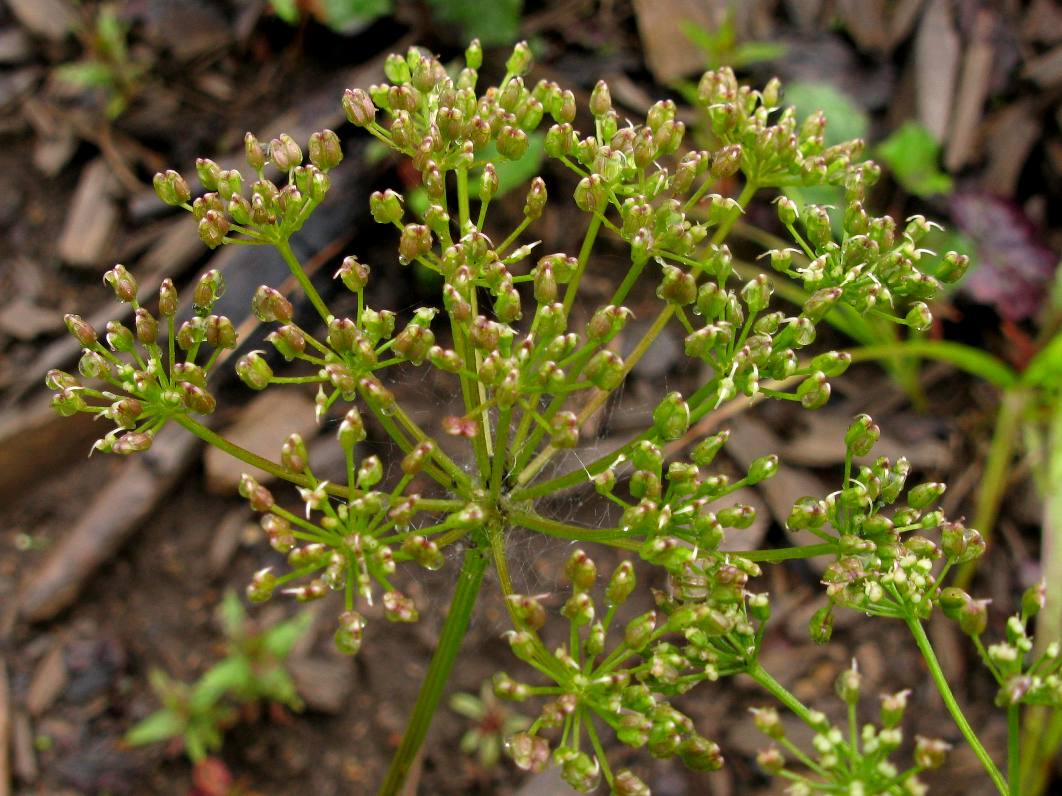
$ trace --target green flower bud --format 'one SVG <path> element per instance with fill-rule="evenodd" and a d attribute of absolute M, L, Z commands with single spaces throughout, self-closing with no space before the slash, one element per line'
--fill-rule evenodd
<path fill-rule="evenodd" d="M 651 796 L 649 787 L 629 769 L 621 769 L 616 774 L 613 781 L 611 796 Z"/>
<path fill-rule="evenodd" d="M 786 763 L 785 757 L 782 754 L 776 747 L 772 746 L 757 753 L 756 760 L 757 765 L 768 775 L 776 775 L 785 769 Z"/>
<path fill-rule="evenodd" d="M 690 457 L 695 464 L 702 468 L 709 467 L 718 453 L 729 438 L 731 432 L 724 430 L 706 438 L 699 443 L 691 452 Z"/>
<path fill-rule="evenodd" d="M 563 448 L 567 449 L 577 447 L 579 438 L 578 421 L 576 415 L 570 411 L 559 411 L 551 420 L 550 425 L 551 431 L 550 444 L 557 448 Z"/>
<path fill-rule="evenodd" d="M 612 108 L 612 103 L 609 88 L 607 84 L 604 80 L 599 80 L 592 91 L 589 104 L 589 108 L 592 114 L 596 117 L 601 117 L 608 113 Z"/>
<path fill-rule="evenodd" d="M 952 251 L 947 251 L 942 259 L 936 275 L 939 280 L 945 283 L 954 283 L 962 279 L 969 267 L 970 261 L 968 256 Z"/>
<path fill-rule="evenodd" d="M 373 454 L 362 459 L 356 473 L 356 481 L 359 488 L 364 489 L 370 489 L 381 481 L 383 476 L 383 471 L 382 464 L 379 458 Z"/>
<path fill-rule="evenodd" d="M 969 636 L 980 636 L 986 630 L 988 617 L 987 608 L 988 601 L 970 599 L 958 610 L 958 621 L 961 630 Z"/>
<path fill-rule="evenodd" d="M 1046 587 L 1045 583 L 1042 579 L 1040 582 L 1029 587 L 1023 594 L 1021 601 L 1021 615 L 1023 622 L 1038 615 L 1046 603 Z"/>
<path fill-rule="evenodd" d="M 687 737 L 680 745 L 678 749 L 678 755 L 683 762 L 690 770 L 699 772 L 720 770 L 725 762 L 718 744 L 699 735 L 694 734 Z"/>
<path fill-rule="evenodd" d="M 250 602 L 255 603 L 260 603 L 268 601 L 271 598 L 276 587 L 276 577 L 272 574 L 271 569 L 267 567 L 254 573 L 251 580 L 246 589 L 246 594 Z"/>
<path fill-rule="evenodd" d="M 529 220 L 536 220 L 541 216 L 547 200 L 547 195 L 545 183 L 540 177 L 535 177 L 532 181 L 526 199 L 524 209 L 524 216 Z"/>
<path fill-rule="evenodd" d="M 689 428 L 690 422 L 690 411 L 680 392 L 671 392 L 657 406 L 653 412 L 653 428 L 666 440 L 673 440 L 681 438 Z"/>
<path fill-rule="evenodd" d="M 263 390 L 268 386 L 273 376 L 273 371 L 260 352 L 252 352 L 239 359 L 236 365 L 236 372 L 239 378 L 250 388 L 256 390 Z"/>
<path fill-rule="evenodd" d="M 915 302 L 911 307 L 908 312 L 905 319 L 906 324 L 915 331 L 920 332 L 925 331 L 931 327 L 933 318 L 929 307 L 923 302 Z"/>
<path fill-rule="evenodd" d="M 508 125 L 503 125 L 496 142 L 498 153 L 503 157 L 509 160 L 518 160 L 526 153 L 528 146 L 528 136 L 522 129 Z"/>
<path fill-rule="evenodd" d="M 406 264 L 426 254 L 431 250 L 432 242 L 432 236 L 428 226 L 410 223 L 403 228 L 399 246 L 400 263 Z"/>
<path fill-rule="evenodd" d="M 322 172 L 326 172 L 337 167 L 343 158 L 342 148 L 337 134 L 333 130 L 326 129 L 321 131 L 314 132 L 310 137 L 308 146 L 310 162 Z"/>
<path fill-rule="evenodd" d="M 785 737 L 785 730 L 777 710 L 773 707 L 767 707 L 763 708 L 750 708 L 750 712 L 753 716 L 754 724 L 760 732 L 773 739 L 781 739 Z"/>
<path fill-rule="evenodd" d="M 671 265 L 663 265 L 663 279 L 657 290 L 657 297 L 663 300 L 682 306 L 693 303 L 697 297 L 697 287 L 695 277 L 691 274 Z"/>
<path fill-rule="evenodd" d="M 813 615 L 809 623 L 809 633 L 812 640 L 817 644 L 822 645 L 828 643 L 832 635 L 833 626 L 832 603 L 830 603 L 817 610 Z"/>
<path fill-rule="evenodd" d="M 938 482 L 927 482 L 912 488 L 907 495 L 907 503 L 911 508 L 919 510 L 925 509 L 939 500 L 946 489 L 946 485 Z"/>
<path fill-rule="evenodd" d="M 754 485 L 774 476 L 777 472 L 779 467 L 779 460 L 777 456 L 773 454 L 757 458 L 750 464 L 747 477 L 747 483 Z"/>
<path fill-rule="evenodd" d="M 153 186 L 157 196 L 166 204 L 172 206 L 180 206 L 186 204 L 191 198 L 189 187 L 181 175 L 173 170 L 168 170 L 154 175 Z"/>
<path fill-rule="evenodd" d="M 359 88 L 345 90 L 341 103 L 344 111 L 349 121 L 357 127 L 369 127 L 375 120 L 377 110 L 372 100 L 365 91 Z"/>
<path fill-rule="evenodd" d="M 593 621 L 595 614 L 595 608 L 592 600 L 586 592 L 575 592 L 566 601 L 561 610 L 561 614 L 576 626 L 586 625 Z"/>
<path fill-rule="evenodd" d="M 515 45 L 512 53 L 506 62 L 506 70 L 510 75 L 519 76 L 526 74 L 529 72 L 533 63 L 533 55 L 529 46 L 526 41 L 520 41 Z"/>
<path fill-rule="evenodd" d="M 241 477 L 238 489 L 240 496 L 248 500 L 253 511 L 263 512 L 270 511 L 275 502 L 271 493 L 251 476 L 245 473 Z"/>
<path fill-rule="evenodd" d="M 787 529 L 791 531 L 807 530 L 820 528 L 825 522 L 827 514 L 826 507 L 821 501 L 813 497 L 802 497 L 796 502 L 791 510 L 786 522 Z"/>
<path fill-rule="evenodd" d="M 341 654 L 352 656 L 357 654 L 361 647 L 365 622 L 364 616 L 355 611 L 347 611 L 340 615 L 337 630 L 334 636 L 334 645 Z"/>
<path fill-rule="evenodd" d="M 565 574 L 576 590 L 588 590 L 593 587 L 597 577 L 597 568 L 592 559 L 581 549 L 576 549 L 568 559 L 565 566 Z"/>
<path fill-rule="evenodd" d="M 864 456 L 868 454 L 880 436 L 880 428 L 875 424 L 869 415 L 861 414 L 856 417 L 845 434 L 845 444 L 854 456 Z"/>
<path fill-rule="evenodd" d="M 624 636 L 625 641 L 632 650 L 640 651 L 648 644 L 656 628 L 657 616 L 656 611 L 650 611 L 630 621 L 625 627 Z"/>
<path fill-rule="evenodd" d="M 601 390 L 610 391 L 618 387 L 624 378 L 625 372 L 623 360 L 614 352 L 607 350 L 599 350 L 588 362 L 584 372 L 588 380 Z"/>

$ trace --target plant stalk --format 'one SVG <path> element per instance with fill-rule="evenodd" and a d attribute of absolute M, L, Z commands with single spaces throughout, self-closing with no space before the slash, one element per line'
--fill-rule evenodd
<path fill-rule="evenodd" d="M 462 641 L 465 635 L 483 580 L 489 558 L 486 549 L 471 545 L 466 552 L 447 616 L 427 672 L 401 742 L 393 757 L 386 777 L 378 792 L 379 796 L 397 796 L 423 743 L 454 665 Z"/>
<path fill-rule="evenodd" d="M 969 723 L 951 690 L 923 626 L 921 620 L 907 616 L 905 620 L 926 663 L 937 689 L 960 731 L 1002 796 L 1010 796 L 1010 790 L 1003 776 L 993 761 Z"/>

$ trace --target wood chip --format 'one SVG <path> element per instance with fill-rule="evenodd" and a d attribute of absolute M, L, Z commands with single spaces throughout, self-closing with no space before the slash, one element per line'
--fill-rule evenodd
<path fill-rule="evenodd" d="M 977 16 L 971 39 L 965 50 L 962 63 L 962 73 L 951 121 L 950 133 L 945 150 L 944 165 L 951 173 L 960 170 L 971 158 L 979 132 L 996 52 L 991 36 L 996 23 L 994 15 L 983 9 Z"/>
<path fill-rule="evenodd" d="M 12 13 L 25 28 L 35 35 L 54 41 L 62 40 L 77 26 L 77 17 L 72 5 L 62 0 L 8 0 L 7 4 Z"/>
<path fill-rule="evenodd" d="M 35 671 L 28 690 L 25 702 L 27 710 L 31 716 L 38 717 L 47 711 L 62 693 L 68 683 L 68 675 L 64 655 L 63 644 L 56 643 L 40 662 Z"/>
<path fill-rule="evenodd" d="M 21 590 L 19 602 L 21 616 L 30 622 L 46 621 L 57 615 L 72 603 L 99 566 L 106 562 L 150 513 L 192 462 L 199 441 L 180 427 L 172 426 L 164 429 L 147 452 L 132 457 L 97 494 L 69 534 L 48 551 L 46 558 L 33 572 Z"/>
<path fill-rule="evenodd" d="M 39 771 L 34 744 L 34 737 L 32 724 L 28 715 L 22 711 L 17 711 L 14 716 L 13 723 L 12 752 L 14 775 L 23 783 L 30 784 L 36 781 L 39 775 Z M 2 785 L 0 785 L 0 796 L 4 796 Z"/>
<path fill-rule="evenodd" d="M 1062 84 L 1062 45 L 1059 45 L 1046 53 L 1029 61 L 1026 65 L 1024 75 L 1038 84 L 1043 88 L 1053 88 Z"/>
<path fill-rule="evenodd" d="M 84 169 L 74 194 L 64 227 L 57 246 L 58 255 L 69 265 L 86 268 L 102 268 L 105 264 L 105 257 L 112 244 L 113 237 L 119 218 L 118 208 L 114 196 L 118 184 L 105 160 L 98 158 L 87 165 Z"/>
<path fill-rule="evenodd" d="M 271 460 L 277 460 L 281 447 L 291 433 L 299 433 L 306 441 L 316 435 L 315 407 L 313 401 L 297 388 L 289 389 L 270 389 L 253 400 L 243 410 L 236 421 L 222 432 L 227 439 L 240 446 Z M 216 448 L 210 447 L 205 452 L 204 459 L 206 486 L 211 492 L 228 495 L 233 493 L 239 484 L 242 473 L 248 472 L 264 484 L 273 480 L 273 476 L 234 458 Z"/>
<path fill-rule="evenodd" d="M 44 308 L 26 299 L 17 298 L 0 309 L 0 332 L 23 341 L 29 341 L 45 333 L 55 332 L 62 328 L 63 322 L 58 312 L 51 308 Z"/>
<path fill-rule="evenodd" d="M 634 0 L 634 10 L 647 65 L 657 81 L 664 85 L 704 68 L 705 56 L 687 37 L 682 30 L 683 24 L 693 24 L 709 30 L 717 28 L 726 9 L 726 4 L 711 0 Z"/>
<path fill-rule="evenodd" d="M 918 117 L 921 122 L 938 141 L 943 141 L 948 130 L 960 58 L 960 39 L 952 16 L 950 3 L 946 0 L 932 0 L 921 20 L 915 43 L 916 85 Z"/>
<path fill-rule="evenodd" d="M 1028 102 L 1019 101 L 1008 105 L 988 120 L 986 141 L 987 165 L 980 179 L 980 188 L 986 192 L 1005 197 L 1014 196 L 1021 173 L 1035 144 L 1040 140 L 1042 125 Z"/>
<path fill-rule="evenodd" d="M 837 0 L 836 12 L 843 22 L 846 29 L 862 51 L 879 52 L 885 51 L 889 44 L 889 27 L 886 23 L 884 0 Z"/>

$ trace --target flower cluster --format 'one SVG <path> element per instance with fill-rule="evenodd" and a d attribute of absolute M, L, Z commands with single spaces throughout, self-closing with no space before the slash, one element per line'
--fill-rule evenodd
<path fill-rule="evenodd" d="M 570 624 L 567 641 L 550 652 L 537 632 L 546 622 L 546 611 L 537 597 L 513 594 L 506 599 L 517 629 L 508 634 L 513 654 L 549 679 L 553 685 L 536 687 L 517 682 L 504 673 L 495 678 L 495 691 L 501 698 L 522 701 L 532 696 L 550 696 L 532 727 L 510 739 L 509 752 L 520 767 L 540 770 L 551 755 L 543 731 L 559 729 L 562 737 L 552 755 L 570 786 L 584 793 L 596 788 L 603 774 L 615 794 L 648 794 L 648 788 L 629 770 L 612 773 L 602 748 L 597 723 L 612 729 L 620 742 L 633 747 L 646 746 L 654 758 L 678 757 L 693 770 L 715 770 L 724 762 L 718 746 L 695 731 L 692 721 L 669 703 L 669 698 L 692 688 L 698 682 L 719 677 L 719 657 L 711 654 L 711 639 L 718 639 L 735 629 L 732 623 L 705 604 L 687 604 L 665 599 L 661 605 L 626 622 L 619 642 L 609 650 L 608 637 L 619 610 L 636 586 L 633 567 L 625 561 L 614 570 L 605 589 L 604 615 L 599 615 L 591 592 L 597 581 L 597 565 L 584 551 L 576 550 L 564 568 L 573 590 L 560 611 Z M 590 751 L 584 750 L 583 733 L 589 739 Z"/>
<path fill-rule="evenodd" d="M 841 672 L 836 681 L 836 691 L 846 706 L 848 714 L 847 734 L 819 711 L 807 711 L 800 716 L 814 733 L 811 743 L 814 753 L 809 754 L 790 738 L 777 710 L 772 707 L 752 708 L 755 725 L 774 743 L 757 754 L 757 763 L 768 775 L 784 777 L 792 783 L 786 791 L 793 796 L 804 796 L 823 791 L 861 796 L 865 794 L 894 794 L 898 796 L 923 796 L 929 789 L 917 776 L 920 772 L 938 768 L 944 764 L 950 745 L 941 740 L 916 735 L 913 754 L 914 765 L 907 768 L 898 767 L 890 758 L 903 742 L 902 722 L 907 705 L 909 691 L 881 695 L 879 727 L 869 722 L 859 728 L 857 724 L 857 708 L 860 697 L 861 677 L 854 661 L 852 667 Z M 806 771 L 794 771 L 790 766 L 793 762 Z"/>
<path fill-rule="evenodd" d="M 77 367 L 81 378 L 56 369 L 49 372 L 46 385 L 56 391 L 51 406 L 64 417 L 83 411 L 113 422 L 116 427 L 94 443 L 93 450 L 125 454 L 148 450 L 159 430 L 171 419 L 214 413 L 217 401 L 207 388 L 207 381 L 222 352 L 236 347 L 237 334 L 229 318 L 211 313 L 214 305 L 226 288 L 220 272 L 212 270 L 203 275 L 193 291 L 193 316 L 178 326 L 175 320 L 179 307 L 178 294 L 171 280 L 164 279 L 159 289 L 158 308 L 165 343 L 160 346 L 160 320 L 138 302 L 136 281 L 124 266 L 118 264 L 103 276 L 119 301 L 130 305 L 134 314 L 134 329 L 115 319 L 107 323 L 104 344 L 91 324 L 78 315 L 66 315 L 67 329 L 84 349 Z M 201 359 L 200 352 L 209 346 L 210 355 Z"/>
<path fill-rule="evenodd" d="M 786 524 L 791 531 L 807 530 L 827 543 L 836 557 L 822 575 L 831 603 L 812 619 L 812 631 L 822 642 L 829 638 L 830 612 L 834 604 L 875 615 L 904 619 L 909 617 L 926 618 L 940 599 L 942 581 L 953 566 L 981 557 L 985 547 L 981 534 L 958 521 L 948 521 L 940 510 L 931 508 L 945 491 L 944 483 L 924 482 L 907 490 L 903 507 L 893 507 L 903 494 L 910 466 L 904 457 L 892 463 L 884 456 L 854 470 L 854 457 L 869 455 L 881 432 L 868 415 L 858 415 L 846 434 L 845 480 L 843 488 L 822 500 L 805 496 L 793 506 Z M 937 530 L 938 542 L 926 534 Z"/>

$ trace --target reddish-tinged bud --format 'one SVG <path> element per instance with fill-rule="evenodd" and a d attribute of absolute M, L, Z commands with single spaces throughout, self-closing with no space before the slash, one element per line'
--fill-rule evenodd
<path fill-rule="evenodd" d="M 419 619 L 419 614 L 412 599 L 397 591 L 389 591 L 384 594 L 383 601 L 386 618 L 390 621 L 407 623 L 414 622 Z"/>
<path fill-rule="evenodd" d="M 223 214 L 215 210 L 207 210 L 198 224 L 198 233 L 203 243 L 212 249 L 222 244 L 229 229 L 229 222 Z"/>
<path fill-rule="evenodd" d="M 303 159 L 302 150 L 290 135 L 284 133 L 270 142 L 269 147 L 270 158 L 279 170 L 283 172 L 288 172 L 301 164 Z"/>
<path fill-rule="evenodd" d="M 80 345 L 87 348 L 94 346 L 98 339 L 97 334 L 91 325 L 80 316 L 75 314 L 66 314 L 64 320 L 67 328 L 71 335 L 75 337 Z"/>
<path fill-rule="evenodd" d="M 403 229 L 399 245 L 400 262 L 406 264 L 429 252 L 432 244 L 431 232 L 427 226 L 413 223 L 406 225 Z"/>
<path fill-rule="evenodd" d="M 623 360 L 614 352 L 607 350 L 601 350 L 595 354 L 587 364 L 584 372 L 588 380 L 600 389 L 610 391 L 619 386 L 623 379 L 625 371 Z"/>
<path fill-rule="evenodd" d="M 251 304 L 252 310 L 258 320 L 262 322 L 271 322 L 278 321 L 282 323 L 290 323 L 293 318 L 293 307 L 289 300 L 278 291 L 270 287 L 263 285 L 258 287 L 253 296 Z"/>
<path fill-rule="evenodd" d="M 339 616 L 339 625 L 334 637 L 334 643 L 336 648 L 340 653 L 353 656 L 357 654 L 361 647 L 365 622 L 364 617 L 355 611 L 347 611 Z"/>
<path fill-rule="evenodd" d="M 370 270 L 369 266 L 362 263 L 354 256 L 347 256 L 342 262 L 340 267 L 334 276 L 340 278 L 346 287 L 353 292 L 357 292 L 364 289 L 370 274 Z"/>
<path fill-rule="evenodd" d="M 333 130 L 326 129 L 312 134 L 309 140 L 309 156 L 311 163 L 323 172 L 327 172 L 339 165 L 343 158 L 342 148 L 337 134 Z"/>
<path fill-rule="evenodd" d="M 514 735 L 506 741 L 506 749 L 518 768 L 538 773 L 544 769 L 549 760 L 550 755 L 548 742 L 544 739 L 525 732 L 521 732 Z"/>
<path fill-rule="evenodd" d="M 497 150 L 501 156 L 510 160 L 518 160 L 526 153 L 528 146 L 528 136 L 522 129 L 508 125 L 504 125 L 499 133 L 496 143 Z"/>
<path fill-rule="evenodd" d="M 159 314 L 164 317 L 169 318 L 173 317 L 176 313 L 178 306 L 178 296 L 174 284 L 170 278 L 166 278 L 161 282 L 159 290 Z"/>
<path fill-rule="evenodd" d="M 261 356 L 261 352 L 252 352 L 240 358 L 236 365 L 236 372 L 239 378 L 249 387 L 255 390 L 261 390 L 268 386 L 273 376 L 273 372 L 267 361 Z"/>
<path fill-rule="evenodd" d="M 951 749 L 951 745 L 940 739 L 932 739 L 919 735 L 915 739 L 914 761 L 917 766 L 927 769 L 935 769 L 941 767 L 946 760 L 948 753 Z"/>
<path fill-rule="evenodd" d="M 272 596 L 275 590 L 277 584 L 275 575 L 272 574 L 271 569 L 269 567 L 256 571 L 247 587 L 246 594 L 250 602 L 255 603 L 260 603 L 268 601 Z"/>
<path fill-rule="evenodd" d="M 541 216 L 547 200 L 547 193 L 545 184 L 541 177 L 535 177 L 532 181 L 525 201 L 524 214 L 527 219 L 532 221 L 537 219 Z"/>
<path fill-rule="evenodd" d="M 219 177 L 221 173 L 221 169 L 216 162 L 205 158 L 198 158 L 196 161 L 196 169 L 197 175 L 204 188 L 208 191 L 217 191 Z"/>
<path fill-rule="evenodd" d="M 104 274 L 103 281 L 112 288 L 118 300 L 124 303 L 129 303 L 136 300 L 137 288 L 137 282 L 127 270 L 124 265 L 118 264 Z"/>
<path fill-rule="evenodd" d="M 588 590 L 592 588 L 597 578 L 597 567 L 591 558 L 581 549 L 576 549 L 568 559 L 565 566 L 565 574 L 574 587 L 579 590 Z"/>
<path fill-rule="evenodd" d="M 238 490 L 240 495 L 249 501 L 251 508 L 256 511 L 263 512 L 269 511 L 273 506 L 275 501 L 270 491 L 257 482 L 250 474 L 244 473 L 241 478 Z"/>
<path fill-rule="evenodd" d="M 589 103 L 589 108 L 592 114 L 596 117 L 601 117 L 608 113 L 612 108 L 612 104 L 609 87 L 604 80 L 599 80 L 592 91 Z"/>
<path fill-rule="evenodd" d="M 216 399 L 203 388 L 190 382 L 185 381 L 179 383 L 183 403 L 192 411 L 204 415 L 212 414 L 216 408 Z"/>

